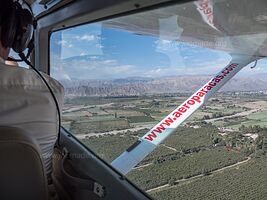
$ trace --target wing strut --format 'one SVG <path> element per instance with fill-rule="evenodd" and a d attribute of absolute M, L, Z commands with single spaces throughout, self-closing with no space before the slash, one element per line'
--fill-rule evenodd
<path fill-rule="evenodd" d="M 185 121 L 188 118 L 197 110 L 217 91 L 236 74 L 244 67 L 251 63 L 255 61 L 260 58 L 253 56 L 247 56 L 236 54 L 232 54 L 232 59 L 230 63 L 213 78 L 209 81 L 195 93 L 160 122 L 129 148 L 111 163 L 113 167 L 119 171 L 123 174 L 127 174 L 134 167 L 139 163 L 149 154 L 162 142 L 171 134 L 177 129 L 179 125 Z"/>

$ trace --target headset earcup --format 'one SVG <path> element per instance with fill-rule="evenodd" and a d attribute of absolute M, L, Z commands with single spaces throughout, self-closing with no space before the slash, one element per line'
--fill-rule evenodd
<path fill-rule="evenodd" d="M 17 12 L 18 19 L 17 28 L 16 34 L 14 42 L 12 46 L 13 50 L 18 53 L 22 52 L 27 48 L 30 41 L 32 37 L 33 29 L 33 22 L 31 13 L 26 9 L 22 9 L 21 7 L 18 7 Z"/>

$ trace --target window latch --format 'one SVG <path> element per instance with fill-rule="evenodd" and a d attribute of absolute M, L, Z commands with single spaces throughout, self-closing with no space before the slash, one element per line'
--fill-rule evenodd
<path fill-rule="evenodd" d="M 96 182 L 95 181 L 94 186 L 93 192 L 97 195 L 102 198 L 105 196 L 105 187 Z"/>

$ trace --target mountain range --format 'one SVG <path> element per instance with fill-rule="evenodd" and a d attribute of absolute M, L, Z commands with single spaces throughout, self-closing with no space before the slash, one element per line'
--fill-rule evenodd
<path fill-rule="evenodd" d="M 211 79 L 211 76 L 200 75 L 194 76 L 190 76 L 177 76 L 154 78 L 132 77 L 131 78 L 107 80 L 67 80 L 61 81 L 65 88 L 65 92 L 66 96 L 129 96 L 149 94 L 177 93 L 186 92 L 192 93 L 192 92 L 198 89 L 209 80 Z M 267 92 L 267 74 L 260 74 L 248 77 L 242 77 L 234 78 L 224 85 L 220 91 L 228 92 L 241 91 L 254 91 L 252 92 L 262 91 Z"/>

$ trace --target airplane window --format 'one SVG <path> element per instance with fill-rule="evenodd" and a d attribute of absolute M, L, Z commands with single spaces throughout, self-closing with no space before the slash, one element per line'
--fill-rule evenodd
<path fill-rule="evenodd" d="M 179 126 L 166 140 L 162 141 L 152 153 L 147 156 L 126 175 L 129 179 L 153 197 L 160 200 L 193 199 L 265 199 L 267 195 L 267 81 L 267 62 L 261 58 L 266 56 L 265 42 L 267 37 L 265 1 L 251 1 L 235 0 L 215 1 L 201 0 L 199 1 L 170 6 L 149 11 L 125 16 L 100 22 L 83 25 L 55 32 L 51 35 L 50 48 L 50 74 L 65 86 L 65 103 L 63 111 L 62 125 L 103 159 L 110 163 L 180 105 L 191 95 L 218 73 L 237 56 L 250 60 L 252 64 L 243 69 L 195 113 Z M 156 133 L 160 135 L 167 127 L 161 127 Z M 256 59 L 256 67 L 251 67 Z M 182 113 L 188 108 L 183 107 Z"/>
<path fill-rule="evenodd" d="M 11 48 L 10 53 L 10 57 L 16 60 L 19 60 L 17 61 L 6 62 L 7 64 L 16 66 L 19 65 L 21 67 L 28 68 L 29 70 L 29 66 L 24 62 L 23 62 L 16 52 L 14 52 Z M 26 56 L 27 52 L 26 53 L 24 52 Z"/>

